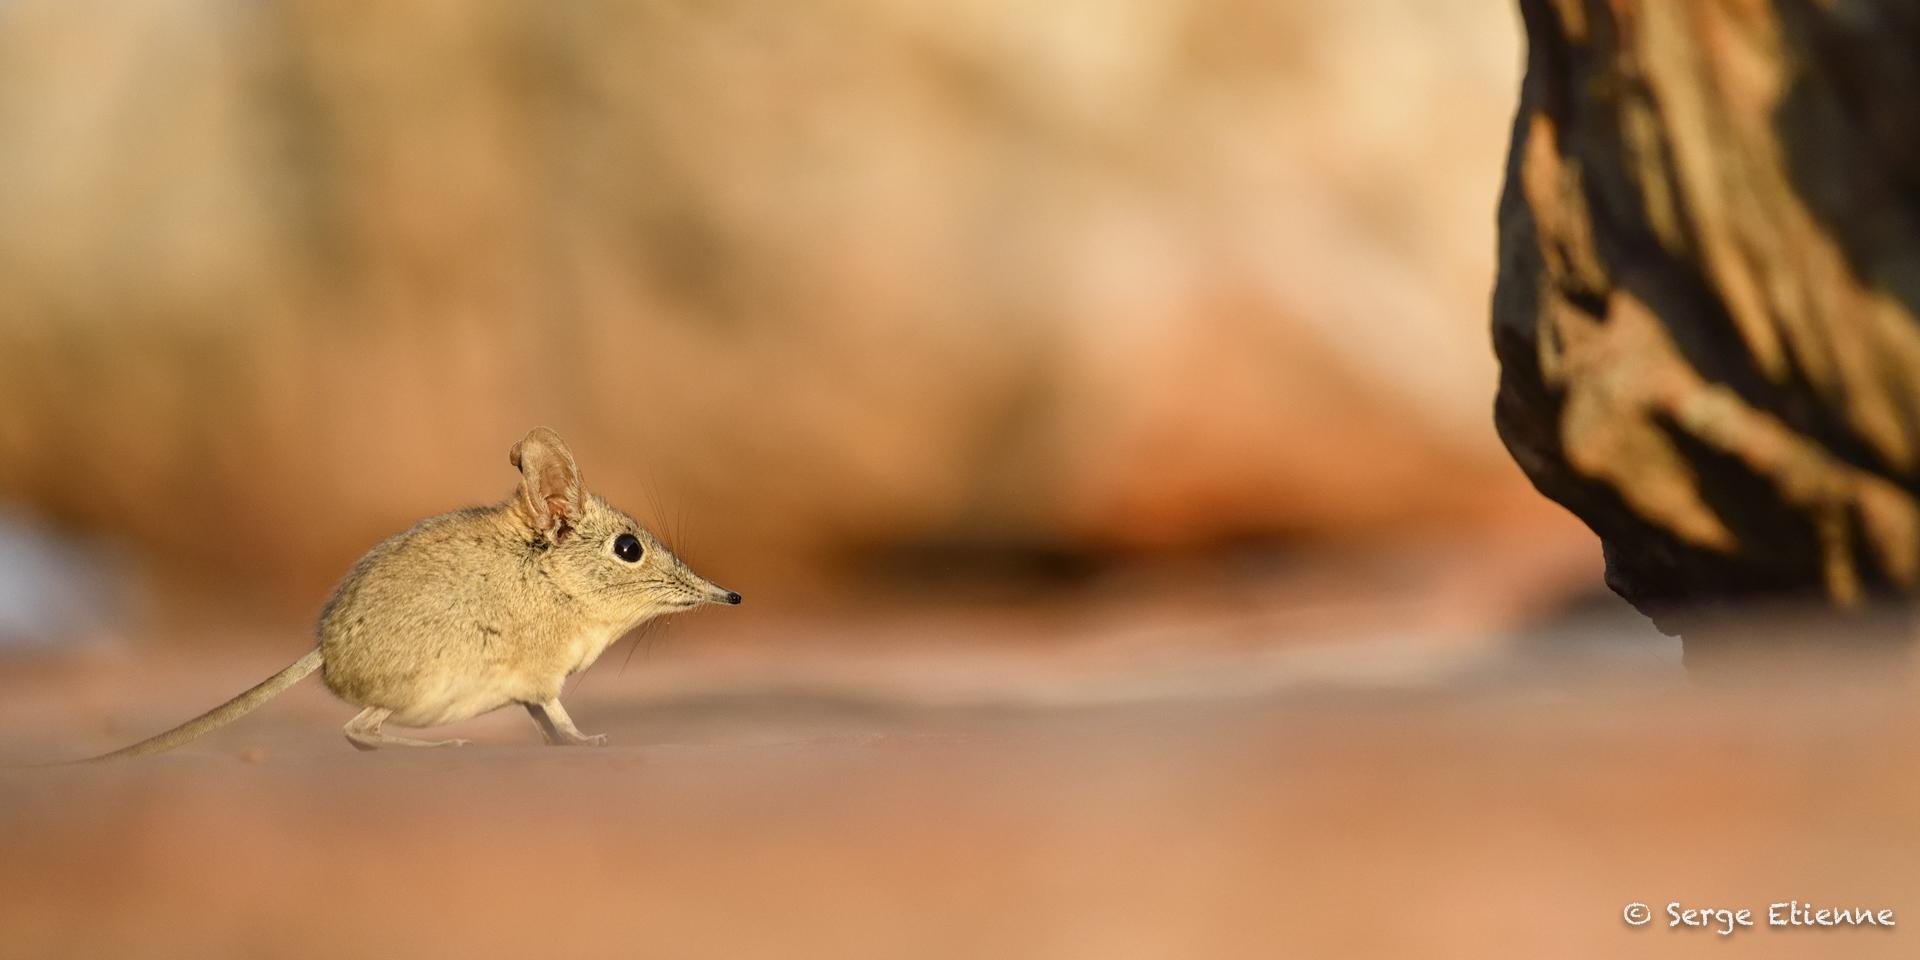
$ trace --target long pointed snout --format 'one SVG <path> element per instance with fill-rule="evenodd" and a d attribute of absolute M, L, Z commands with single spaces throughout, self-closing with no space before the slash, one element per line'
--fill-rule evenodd
<path fill-rule="evenodd" d="M 702 600 L 707 603 L 737 605 L 742 599 L 739 593 L 726 589 L 707 581 L 703 581 L 702 588 Z"/>

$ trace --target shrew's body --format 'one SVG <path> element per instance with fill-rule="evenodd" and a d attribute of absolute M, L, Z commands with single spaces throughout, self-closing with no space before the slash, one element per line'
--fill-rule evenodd
<path fill-rule="evenodd" d="M 582 488 L 579 471 L 563 441 L 551 430 L 538 427 L 512 449 L 509 460 L 522 472 L 521 486 L 506 503 L 432 517 L 374 547 L 350 571 L 320 614 L 317 649 L 261 684 L 189 723 L 98 759 L 144 755 L 170 749 L 240 717 L 317 668 L 336 696 L 363 709 L 344 729 L 355 747 L 461 745 L 464 740 L 422 741 L 387 735 L 383 723 L 420 728 L 456 722 L 515 703 L 525 705 L 551 744 L 604 743 L 577 730 L 558 700 L 565 679 L 590 665 L 621 635 L 655 616 L 710 603 L 738 603 L 740 597 L 699 577 L 632 519 Z"/>

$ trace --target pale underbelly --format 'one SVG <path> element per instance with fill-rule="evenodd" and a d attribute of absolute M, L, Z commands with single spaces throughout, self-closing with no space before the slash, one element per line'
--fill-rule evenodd
<path fill-rule="evenodd" d="M 539 703 L 559 696 L 564 679 L 590 666 L 620 633 L 598 630 L 582 635 L 557 652 L 558 656 L 529 657 L 513 667 L 495 664 L 473 671 L 444 670 L 413 678 L 402 696 L 382 698 L 393 711 L 388 721 L 400 726 L 429 727 L 461 721 L 515 703 Z"/>
<path fill-rule="evenodd" d="M 395 709 L 389 719 L 394 724 L 412 727 L 436 726 L 465 720 L 517 702 L 545 700 L 547 695 L 537 680 L 502 671 L 488 671 L 478 676 L 441 675 L 419 681 L 404 707 Z"/>

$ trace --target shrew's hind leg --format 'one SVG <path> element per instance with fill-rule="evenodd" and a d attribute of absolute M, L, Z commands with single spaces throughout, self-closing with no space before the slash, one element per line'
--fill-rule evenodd
<path fill-rule="evenodd" d="M 606 735 L 584 735 L 574 725 L 557 697 L 541 703 L 525 703 L 526 709 L 540 727 L 549 745 L 586 745 L 601 746 L 607 743 Z"/>
<path fill-rule="evenodd" d="M 458 739 L 430 741 L 391 736 L 382 732 L 381 727 L 392 713 L 391 709 L 368 707 L 346 724 L 344 728 L 345 737 L 359 750 L 371 751 L 383 746 L 432 747 L 457 747 L 467 745 L 469 741 Z"/>

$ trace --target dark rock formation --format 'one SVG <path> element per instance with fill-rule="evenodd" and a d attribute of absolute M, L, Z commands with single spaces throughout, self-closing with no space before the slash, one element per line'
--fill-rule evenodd
<path fill-rule="evenodd" d="M 1604 540 L 1609 585 L 1668 629 L 1689 630 L 1684 612 L 1766 597 L 1809 597 L 1840 610 L 1911 592 L 1920 578 L 1920 516 L 1914 503 L 1920 459 L 1920 122 L 1920 9 L 1898 0 L 1776 0 L 1772 3 L 1521 0 L 1530 49 L 1499 214 L 1500 258 L 1492 328 L 1502 371 L 1495 415 L 1503 441 L 1539 489 L 1580 516 Z"/>

